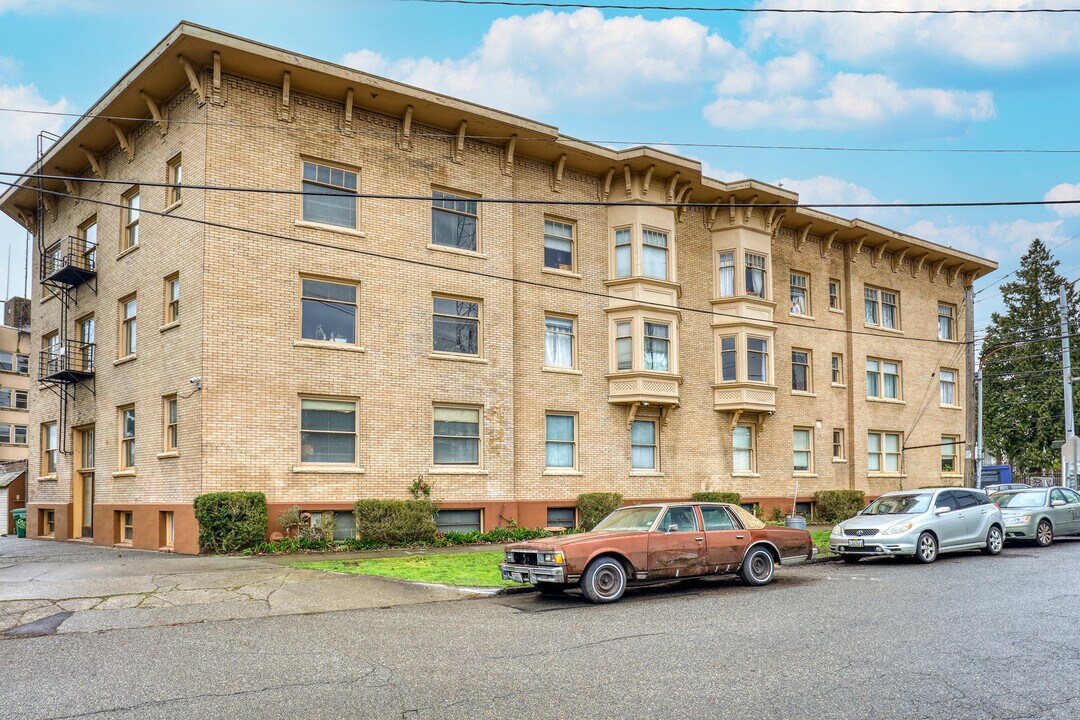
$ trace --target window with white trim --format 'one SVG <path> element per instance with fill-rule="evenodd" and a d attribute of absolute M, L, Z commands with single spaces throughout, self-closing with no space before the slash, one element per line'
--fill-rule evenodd
<path fill-rule="evenodd" d="M 768 339 L 763 338 L 747 337 L 747 380 L 751 382 L 760 382 L 765 383 L 769 381 L 769 363 L 768 359 L 769 351 L 769 343 Z"/>
<path fill-rule="evenodd" d="M 829 290 L 829 310 L 842 311 L 841 286 L 840 279 L 830 279 L 828 284 Z"/>
<path fill-rule="evenodd" d="M 479 467 L 481 463 L 480 441 L 481 435 L 481 411 L 477 407 L 435 406 L 433 410 L 433 461 L 436 466 L 468 466 Z"/>
<path fill-rule="evenodd" d="M 644 326 L 644 352 L 643 365 L 644 369 L 662 372 L 668 372 L 670 367 L 669 363 L 670 341 L 670 325 L 666 323 L 656 323 L 645 321 Z"/>
<path fill-rule="evenodd" d="M 301 281 L 301 337 L 310 340 L 348 344 L 357 344 L 357 305 L 358 287 L 356 283 L 348 282 L 339 282 L 303 277 Z"/>
<path fill-rule="evenodd" d="M 635 419 L 631 426 L 631 468 L 635 470 L 658 470 L 659 466 L 657 427 L 657 422 L 653 420 L 645 420 Z"/>
<path fill-rule="evenodd" d="M 836 461 L 845 459 L 844 431 L 843 429 L 834 429 L 832 432 L 832 444 L 833 460 Z"/>
<path fill-rule="evenodd" d="M 42 451 L 42 465 L 41 469 L 43 475 L 51 475 L 57 473 L 58 435 L 58 427 L 56 421 L 42 424 L 41 429 Z"/>
<path fill-rule="evenodd" d="M 763 299 L 767 297 L 767 260 L 766 256 L 750 252 L 744 252 L 745 274 L 745 294 L 756 296 Z"/>
<path fill-rule="evenodd" d="M 644 277 L 662 280 L 668 280 L 669 276 L 668 269 L 668 233 L 658 230 L 642 228 L 642 273 Z"/>
<path fill-rule="evenodd" d="M 955 331 L 954 324 L 956 312 L 956 306 L 944 303 L 938 303 L 938 331 L 939 339 L 946 340 L 951 340 L 955 339 Z"/>
<path fill-rule="evenodd" d="M 809 473 L 813 472 L 813 430 L 810 428 L 801 428 L 795 427 L 793 431 L 793 468 L 794 472 L 802 472 Z"/>
<path fill-rule="evenodd" d="M 901 367 L 899 362 L 874 358 L 868 358 L 866 362 L 867 392 L 867 397 L 883 399 L 901 400 Z"/>
<path fill-rule="evenodd" d="M 302 217 L 304 221 L 353 229 L 357 229 L 358 189 L 358 172 L 315 162 L 305 161 L 303 165 L 302 191 L 303 195 L 302 210 Z"/>
<path fill-rule="evenodd" d="M 576 467 L 576 416 L 572 414 L 552 413 L 547 413 L 545 417 L 546 438 L 545 443 L 545 466 L 549 469 L 571 469 Z"/>
<path fill-rule="evenodd" d="M 433 296 L 433 350 L 437 352 L 476 356 L 480 356 L 480 302 L 476 300 Z"/>
<path fill-rule="evenodd" d="M 868 466 L 868 471 L 874 473 L 901 473 L 901 434 L 871 430 L 868 434 L 868 446 L 867 450 Z"/>
<path fill-rule="evenodd" d="M 568 317 L 549 315 L 545 316 L 545 350 L 544 365 L 550 367 L 573 368 L 575 364 L 575 319 Z"/>
<path fill-rule="evenodd" d="M 737 338 L 734 336 L 721 337 L 721 380 L 725 382 L 737 380 Z"/>
<path fill-rule="evenodd" d="M 956 371 L 951 369 L 941 368 L 939 372 L 940 396 L 940 404 L 946 406 L 957 406 L 956 387 Z"/>
<path fill-rule="evenodd" d="M 941 435 L 941 473 L 951 475 L 960 473 L 959 455 L 957 450 L 960 437 L 952 435 Z"/>
<path fill-rule="evenodd" d="M 574 271 L 574 224 L 554 219 L 544 218 L 544 267 L 554 269 L 569 271 Z"/>
<path fill-rule="evenodd" d="M 831 381 L 833 385 L 841 386 L 844 384 L 843 371 L 843 356 L 838 353 L 833 353 L 831 357 Z"/>
<path fill-rule="evenodd" d="M 755 445 L 753 428 L 749 425 L 737 425 L 732 431 L 733 450 L 732 461 L 733 472 L 740 473 L 753 473 L 755 468 Z"/>
<path fill-rule="evenodd" d="M 735 295 L 735 255 L 734 251 L 725 251 L 719 253 L 718 266 L 719 277 L 718 286 L 718 297 L 731 297 Z"/>
<path fill-rule="evenodd" d="M 810 299 L 809 276 L 802 273 L 791 272 L 789 275 L 790 279 L 790 315 L 806 316 L 810 316 Z"/>
<path fill-rule="evenodd" d="M 357 462 L 358 437 L 357 406 L 356 400 L 312 398 L 300 398 L 300 462 L 304 464 L 353 465 Z"/>

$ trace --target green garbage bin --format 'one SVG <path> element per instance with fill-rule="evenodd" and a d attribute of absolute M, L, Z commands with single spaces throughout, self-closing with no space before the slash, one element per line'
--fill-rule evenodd
<path fill-rule="evenodd" d="M 19 508 L 11 510 L 11 513 L 14 518 L 17 537 L 22 538 L 26 537 L 26 508 Z"/>

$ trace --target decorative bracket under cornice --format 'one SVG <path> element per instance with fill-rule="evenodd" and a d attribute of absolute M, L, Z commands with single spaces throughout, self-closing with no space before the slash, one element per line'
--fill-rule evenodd
<path fill-rule="evenodd" d="M 188 79 L 190 87 L 196 96 L 200 106 L 206 102 L 206 98 L 203 84 L 198 75 L 188 60 L 181 55 L 178 55 L 178 61 L 183 68 Z"/>
<path fill-rule="evenodd" d="M 886 250 L 887 242 L 884 242 L 875 249 L 875 251 L 872 262 L 872 266 L 876 268 L 880 263 Z"/>
<path fill-rule="evenodd" d="M 280 106 L 278 110 L 278 119 L 287 122 L 291 122 L 291 73 L 287 71 L 283 73 L 281 98 Z"/>
<path fill-rule="evenodd" d="M 907 247 L 902 248 L 898 254 L 894 255 L 891 265 L 892 272 L 896 274 L 902 265 L 909 250 L 909 248 Z"/>
<path fill-rule="evenodd" d="M 67 194 L 77 199 L 79 188 L 78 182 L 65 178 L 63 181 Z M 69 175 L 74 173 L 62 173 Z"/>
<path fill-rule="evenodd" d="M 959 273 L 962 263 L 950 267 L 946 269 L 946 278 L 947 286 L 951 288 L 953 285 Z"/>
<path fill-rule="evenodd" d="M 821 245 L 820 252 L 822 258 L 824 258 L 831 249 L 834 243 L 838 231 L 833 230 L 826 235 Z"/>
<path fill-rule="evenodd" d="M 917 258 L 912 258 L 912 277 L 916 278 L 921 271 L 927 258 L 927 253 L 924 253 Z"/>
<path fill-rule="evenodd" d="M 812 227 L 812 223 L 807 223 L 795 236 L 794 245 L 796 252 L 801 252 L 801 248 L 806 242 L 809 234 Z"/>
<path fill-rule="evenodd" d="M 666 192 L 667 202 L 670 203 L 674 202 L 676 186 L 680 177 L 681 172 L 676 171 L 674 175 L 669 179 L 666 188 Z"/>
<path fill-rule="evenodd" d="M 92 170 L 97 177 L 101 179 L 105 179 L 105 171 L 99 156 L 83 146 L 81 144 L 79 147 L 85 155 Z"/>
<path fill-rule="evenodd" d="M 512 177 L 514 169 L 514 156 L 518 135 L 512 134 L 505 147 L 503 174 Z"/>
<path fill-rule="evenodd" d="M 47 193 L 42 193 L 42 200 L 46 213 L 51 215 L 54 222 L 57 218 L 58 212 L 58 203 L 56 197 Z"/>
<path fill-rule="evenodd" d="M 168 131 L 168 114 L 167 110 L 160 102 L 144 91 L 140 89 L 139 94 L 144 100 L 159 131 L 162 136 L 166 135 Z"/>
<path fill-rule="evenodd" d="M 610 167 L 606 173 L 602 182 L 600 195 L 601 197 L 601 201 L 606 203 L 609 199 L 612 181 L 615 170 L 615 167 Z"/>
<path fill-rule="evenodd" d="M 563 153 L 560 157 L 553 169 L 552 184 L 552 190 L 555 192 L 561 192 L 567 154 Z"/>
<path fill-rule="evenodd" d="M 944 258 L 934 263 L 931 267 L 930 278 L 930 282 L 936 282 L 936 278 L 939 276 L 946 261 L 946 259 Z"/>
<path fill-rule="evenodd" d="M 410 151 L 413 145 L 412 126 L 413 105 L 408 105 L 402 119 L 402 130 L 398 145 L 401 150 L 406 151 Z"/>
<path fill-rule="evenodd" d="M 33 233 L 36 227 L 36 223 L 35 212 L 27 208 L 16 205 L 14 206 L 14 210 L 21 224 L 29 231 Z"/>
<path fill-rule="evenodd" d="M 855 263 L 868 236 L 863 234 L 853 246 L 849 244 L 850 252 L 849 262 Z"/>
<path fill-rule="evenodd" d="M 121 147 L 127 156 L 129 161 L 134 161 L 134 147 L 130 133 L 124 130 L 112 120 L 106 120 L 106 122 L 113 130 Z"/>
<path fill-rule="evenodd" d="M 746 208 L 744 208 L 743 219 L 743 224 L 748 224 L 754 213 L 756 203 L 758 199 L 758 195 L 754 195 L 750 200 Z"/>
<path fill-rule="evenodd" d="M 465 135 L 467 128 L 467 120 L 461 120 L 457 134 L 451 149 L 451 157 L 452 161 L 459 164 L 463 163 L 464 158 Z"/>
<path fill-rule="evenodd" d="M 347 91 L 344 106 L 344 112 L 342 126 L 342 132 L 349 137 L 353 134 L 354 100 L 354 89 L 350 87 Z"/>
<path fill-rule="evenodd" d="M 655 170 L 655 165 L 650 165 L 646 172 L 642 183 L 641 192 L 641 198 L 645 199 L 649 191 L 652 177 Z"/>
<path fill-rule="evenodd" d="M 710 208 L 705 225 L 710 232 L 714 230 L 715 221 L 719 208 L 719 204 L 715 204 Z M 703 212 L 703 218 L 707 217 Z"/>

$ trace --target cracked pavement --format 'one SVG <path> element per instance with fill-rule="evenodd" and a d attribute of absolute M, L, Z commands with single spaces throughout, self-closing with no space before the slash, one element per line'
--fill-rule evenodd
<path fill-rule="evenodd" d="M 525 717 L 578 718 L 785 718 L 1042 720 L 1073 719 L 1080 709 L 1072 673 L 1080 660 L 1080 636 L 1075 589 L 1080 587 L 1080 540 L 1063 540 L 1044 550 L 1010 547 L 999 558 L 973 553 L 944 556 L 930 567 L 892 560 L 782 568 L 768 588 L 748 588 L 729 578 L 634 590 L 619 604 L 593 607 L 575 594 L 552 598 L 529 594 L 453 602 L 387 603 L 308 614 L 272 614 L 166 625 L 121 627 L 101 631 L 63 632 L 73 620 L 106 610 L 75 610 L 56 635 L 0 640 L 0 705 L 9 717 L 51 718 L 288 717 L 444 719 Z M 146 576 L 118 571 L 117 579 L 141 577 L 158 589 L 120 593 L 145 599 L 114 612 L 156 613 L 270 602 L 294 584 L 294 569 L 258 578 L 259 567 L 240 563 L 231 585 L 222 566 L 156 568 Z M 354 585 L 313 579 L 309 607 L 330 596 L 376 592 L 378 585 Z M 56 580 L 55 572 L 31 568 L 28 584 Z M 176 603 L 165 607 L 145 607 L 147 593 Z"/>

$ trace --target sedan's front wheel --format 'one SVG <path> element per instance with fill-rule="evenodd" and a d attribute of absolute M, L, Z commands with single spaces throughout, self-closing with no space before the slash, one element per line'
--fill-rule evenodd
<path fill-rule="evenodd" d="M 994 525 L 989 530 L 987 534 L 985 547 L 982 549 L 985 554 L 992 555 L 997 555 L 1001 553 L 1004 543 L 1004 537 L 1002 531 L 998 526 Z"/>
<path fill-rule="evenodd" d="M 1054 535 L 1053 528 L 1050 522 L 1045 519 L 1039 522 L 1036 532 L 1036 542 L 1038 546 L 1043 547 L 1050 546 L 1054 540 Z"/>
<path fill-rule="evenodd" d="M 938 545 L 935 537 L 931 533 L 923 532 L 918 539 L 915 557 L 918 562 L 926 564 L 932 563 L 936 560 L 938 553 Z"/>
<path fill-rule="evenodd" d="M 581 579 L 580 584 L 584 596 L 592 602 L 600 604 L 614 602 L 621 598 L 625 591 L 627 580 L 625 570 L 620 562 L 610 557 L 601 557 L 590 563 Z"/>
<path fill-rule="evenodd" d="M 751 550 L 745 558 L 739 572 L 741 578 L 745 584 L 753 586 L 762 586 L 771 582 L 774 575 L 774 558 L 770 551 L 762 547 L 758 547 Z"/>

